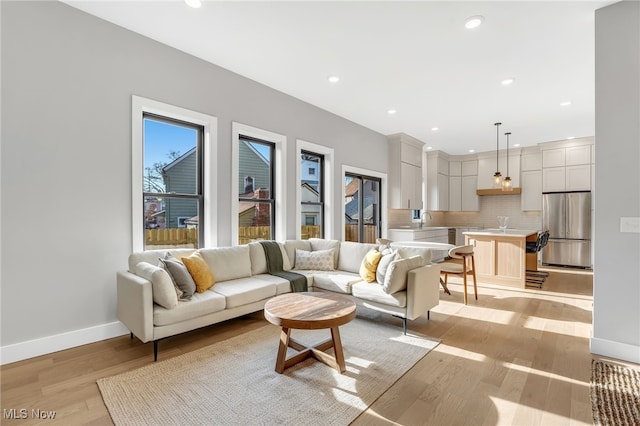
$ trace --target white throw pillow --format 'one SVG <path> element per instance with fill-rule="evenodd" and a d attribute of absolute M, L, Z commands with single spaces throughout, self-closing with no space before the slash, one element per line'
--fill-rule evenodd
<path fill-rule="evenodd" d="M 299 249 L 296 249 L 295 264 L 295 269 L 302 270 L 309 270 L 330 271 L 335 270 L 334 265 L 334 249 L 311 251 L 307 251 Z"/>
<path fill-rule="evenodd" d="M 384 285 L 384 280 L 389 266 L 390 266 L 391 262 L 398 259 L 397 250 L 395 249 L 386 249 L 381 251 L 382 257 L 379 262 L 377 267 L 376 274 L 376 280 L 380 285 Z"/>
<path fill-rule="evenodd" d="M 392 261 L 387 269 L 383 285 L 383 290 L 388 294 L 392 294 L 406 289 L 408 271 L 419 267 L 423 265 L 423 258 L 420 256 L 416 256 L 406 259 L 400 259 Z"/>
<path fill-rule="evenodd" d="M 162 268 L 151 264 L 147 262 L 139 262 L 135 268 L 135 274 L 150 281 L 152 285 L 152 298 L 155 303 L 168 309 L 174 309 L 178 304 L 178 297 L 172 280 L 168 273 Z"/>

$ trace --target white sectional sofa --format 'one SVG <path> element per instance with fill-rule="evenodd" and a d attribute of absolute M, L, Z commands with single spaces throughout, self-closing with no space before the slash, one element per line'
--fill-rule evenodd
<path fill-rule="evenodd" d="M 195 249 L 173 249 L 153 250 L 130 254 L 128 262 L 128 270 L 117 272 L 118 319 L 143 342 L 154 341 L 154 360 L 157 359 L 158 341 L 167 337 L 261 310 L 269 298 L 292 291 L 288 280 L 267 273 L 267 260 L 262 245 L 258 242 L 240 246 L 216 248 L 205 248 L 197 250 L 215 277 L 215 285 L 206 291 L 194 293 L 190 300 L 178 300 L 172 280 L 159 260 L 168 253 L 177 258 L 194 255 Z M 413 320 L 427 313 L 439 303 L 439 266 L 431 263 L 431 250 L 394 248 L 392 261 L 386 265 L 386 272 L 382 274 L 382 267 L 377 270 L 379 282 L 365 282 L 359 273 L 364 258 L 370 250 L 379 248 L 378 244 L 366 244 L 319 239 L 289 240 L 279 244 L 282 250 L 284 269 L 307 276 L 308 291 L 326 291 L 340 293 L 354 299 L 358 306 L 377 310 L 402 318 L 405 332 L 407 319 Z M 310 258 L 326 258 L 331 253 L 332 261 L 318 266 L 322 269 L 299 269 Z"/>

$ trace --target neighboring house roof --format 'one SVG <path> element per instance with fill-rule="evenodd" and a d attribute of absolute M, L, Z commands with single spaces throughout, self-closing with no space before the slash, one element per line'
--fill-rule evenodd
<path fill-rule="evenodd" d="M 188 157 L 196 152 L 196 146 L 185 153 L 181 155 L 163 167 L 163 173 L 166 173 L 168 170 L 184 160 L 184 159 Z"/>
<path fill-rule="evenodd" d="M 305 189 L 311 192 L 315 195 L 319 195 L 319 191 L 318 191 L 312 186 L 308 183 L 307 184 L 306 182 L 301 184 L 302 189 Z"/>
<path fill-rule="evenodd" d="M 250 141 L 240 139 L 241 143 L 242 142 L 252 151 L 267 165 L 269 164 L 268 160 L 256 149 L 253 146 Z"/>

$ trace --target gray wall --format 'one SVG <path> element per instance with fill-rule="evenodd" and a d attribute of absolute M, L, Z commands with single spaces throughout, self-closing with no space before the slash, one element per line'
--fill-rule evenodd
<path fill-rule="evenodd" d="M 231 245 L 230 215 L 231 193 L 231 121 L 235 121 L 288 136 L 286 188 L 299 188 L 295 181 L 295 138 L 335 148 L 334 222 L 340 224 L 341 163 L 386 173 L 387 169 L 387 142 L 384 136 L 287 95 L 57 2 L 2 2 L 2 151 L 1 155 L 2 297 L 2 346 L 114 322 L 116 318 L 115 271 L 125 269 L 131 245 L 131 94 L 138 95 L 218 117 L 218 154 L 219 210 L 210 212 L 218 224 L 220 245 Z M 288 238 L 295 237 L 295 196 L 288 195 Z M 341 228 L 336 225 L 333 237 L 339 239 Z"/>
<path fill-rule="evenodd" d="M 595 195 L 595 247 L 593 335 L 591 342 L 592 352 L 640 363 L 640 233 L 620 233 L 620 217 L 640 217 L 640 2 L 625 1 L 597 10 L 595 17 L 596 76 Z"/>

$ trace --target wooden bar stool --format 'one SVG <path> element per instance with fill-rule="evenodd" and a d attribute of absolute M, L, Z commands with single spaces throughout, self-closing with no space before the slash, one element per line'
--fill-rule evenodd
<path fill-rule="evenodd" d="M 464 304 L 467 305 L 467 276 L 470 272 L 473 277 L 475 299 L 478 299 L 474 254 L 472 245 L 467 245 L 465 246 L 458 246 L 449 250 L 449 256 L 453 259 L 462 259 L 462 262 L 445 262 L 439 263 L 441 270 L 441 274 L 444 274 L 444 282 L 441 277 L 441 283 L 446 291 L 447 289 L 447 279 L 449 274 L 459 275 L 463 275 L 464 299 Z"/>

